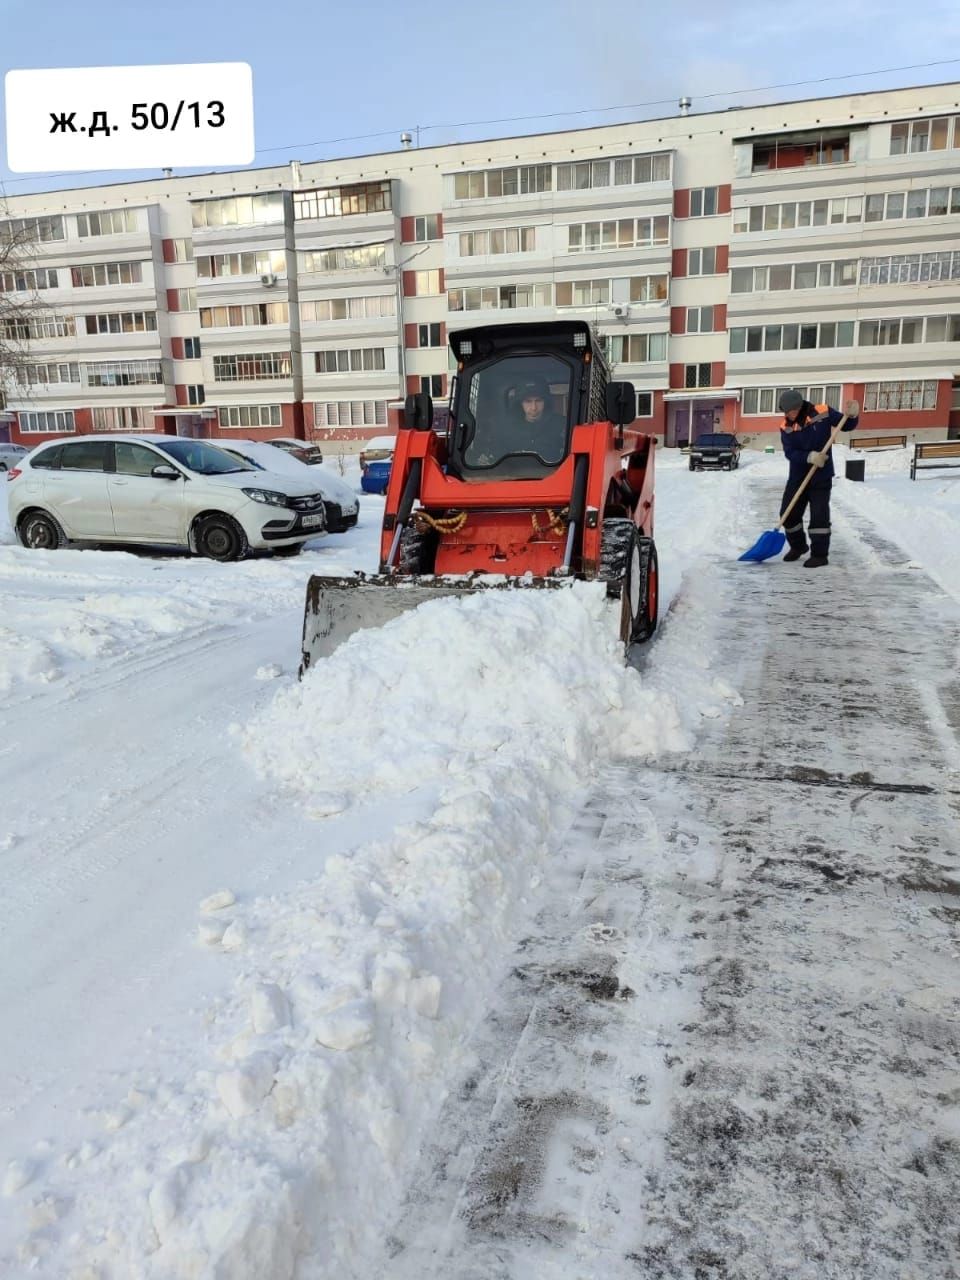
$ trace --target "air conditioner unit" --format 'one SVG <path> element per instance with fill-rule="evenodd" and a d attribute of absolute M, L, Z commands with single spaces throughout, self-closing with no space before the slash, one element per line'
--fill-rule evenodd
<path fill-rule="evenodd" d="M 277 276 L 271 272 L 261 275 L 261 283 L 266 287 L 272 287 L 276 285 L 277 281 Z"/>
<path fill-rule="evenodd" d="M 630 308 L 629 304 L 614 304 L 609 308 L 613 315 L 618 318 L 627 318 L 630 314 Z"/>

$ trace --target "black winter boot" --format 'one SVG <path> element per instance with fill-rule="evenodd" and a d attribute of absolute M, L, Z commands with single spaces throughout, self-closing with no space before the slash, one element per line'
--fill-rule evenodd
<path fill-rule="evenodd" d="M 784 562 L 793 562 L 801 559 L 807 552 L 808 548 L 805 546 L 801 548 L 791 548 L 783 558 Z"/>
<path fill-rule="evenodd" d="M 804 563 L 804 567 L 811 568 L 817 568 L 827 566 L 830 562 L 826 556 L 817 556 L 811 555 Z"/>

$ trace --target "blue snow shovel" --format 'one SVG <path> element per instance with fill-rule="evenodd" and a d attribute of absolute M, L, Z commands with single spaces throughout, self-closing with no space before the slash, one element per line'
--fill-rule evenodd
<path fill-rule="evenodd" d="M 738 561 L 762 562 L 779 554 L 786 542 L 786 537 L 782 530 L 789 516 L 818 469 L 817 464 L 811 464 L 808 473 L 791 502 L 782 514 L 775 529 L 764 531 L 754 545 L 739 557 Z M 848 419 L 846 413 L 834 429 L 828 442 L 821 452 L 825 457 Z"/>

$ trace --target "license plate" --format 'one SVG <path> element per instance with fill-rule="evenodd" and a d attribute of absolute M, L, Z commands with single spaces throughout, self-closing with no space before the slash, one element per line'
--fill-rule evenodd
<path fill-rule="evenodd" d="M 304 515 L 301 520 L 302 526 L 306 528 L 312 528 L 322 525 L 323 521 L 323 517 L 319 514 L 313 515 Z"/>

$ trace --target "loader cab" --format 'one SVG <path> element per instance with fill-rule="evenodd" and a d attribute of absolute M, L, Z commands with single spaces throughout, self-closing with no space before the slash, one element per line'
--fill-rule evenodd
<path fill-rule="evenodd" d="M 537 325 L 489 326 L 450 334 L 450 343 L 457 365 L 448 433 L 448 470 L 464 481 L 539 479 L 551 474 L 568 457 L 574 425 L 604 418 L 603 395 L 609 370 L 587 324 L 570 321 Z"/>

